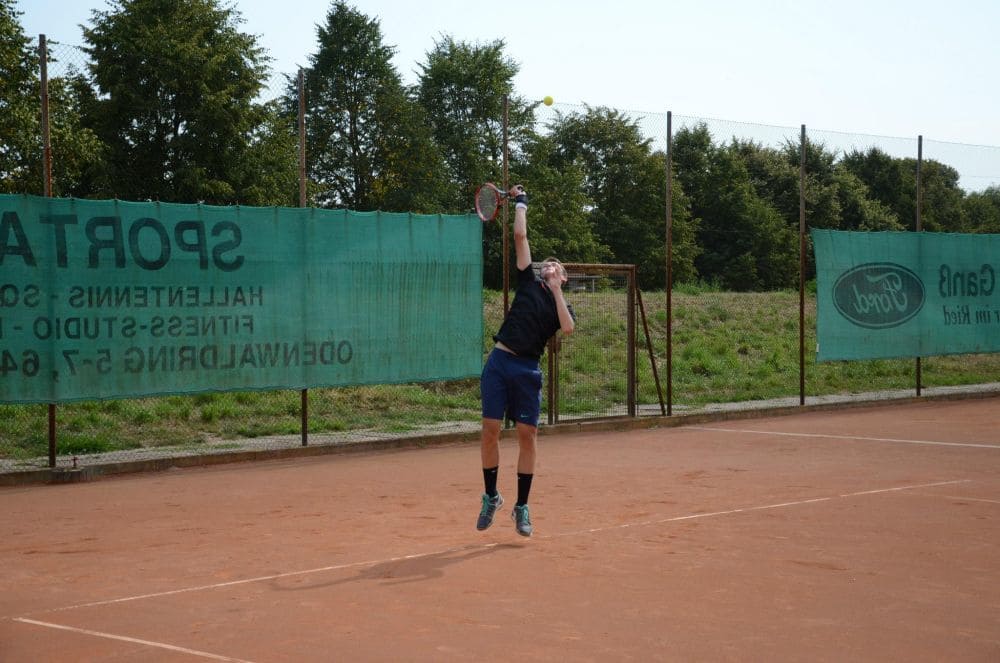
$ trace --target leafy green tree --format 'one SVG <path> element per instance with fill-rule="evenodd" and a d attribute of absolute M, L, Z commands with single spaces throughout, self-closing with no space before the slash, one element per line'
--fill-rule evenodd
<path fill-rule="evenodd" d="M 585 175 L 575 164 L 560 170 L 551 165 L 553 151 L 557 148 L 552 136 L 537 136 L 525 144 L 524 160 L 516 164 L 511 174 L 513 180 L 525 183 L 530 192 L 530 222 L 532 230 L 532 254 L 537 261 L 553 255 L 564 262 L 603 263 L 612 259 L 612 253 L 594 234 L 589 222 L 588 212 L 593 205 L 584 188 Z"/>
<path fill-rule="evenodd" d="M 993 185 L 981 192 L 969 193 L 963 201 L 963 215 L 964 225 L 961 232 L 978 233 L 1000 233 L 1000 186 Z"/>
<path fill-rule="evenodd" d="M 306 121 L 308 169 L 317 189 L 316 201 L 319 205 L 364 210 L 384 209 L 392 211 L 441 212 L 446 189 L 441 156 L 433 141 L 428 122 L 421 107 L 411 99 L 391 61 L 395 50 L 384 43 L 380 23 L 339 0 L 332 3 L 321 26 L 317 28 L 318 50 L 310 56 L 311 66 L 306 77 Z"/>
<path fill-rule="evenodd" d="M 805 153 L 805 228 L 823 228 L 859 231 L 896 231 L 904 229 L 890 208 L 870 195 L 869 188 L 837 158 L 837 153 L 826 149 L 825 145 L 807 139 Z M 780 182 L 771 183 L 784 190 L 784 195 L 773 197 L 774 202 L 780 200 L 779 208 L 794 228 L 798 226 L 799 165 L 802 159 L 801 144 L 789 142 L 782 151 L 789 169 Z M 815 274 L 814 254 L 811 248 L 811 240 L 807 235 L 806 266 L 806 278 L 813 278 Z"/>
<path fill-rule="evenodd" d="M 418 101 L 425 110 L 436 142 L 444 155 L 446 179 L 450 182 L 448 207 L 453 210 L 468 210 L 475 190 L 481 183 L 489 181 L 500 182 L 502 173 L 504 96 L 508 94 L 508 128 L 512 162 L 523 152 L 522 148 L 534 135 L 534 116 L 532 108 L 522 99 L 513 94 L 513 80 L 519 66 L 504 54 L 505 43 L 500 39 L 486 44 L 469 44 L 445 35 L 427 55 L 427 61 L 422 65 L 416 92 Z"/>
<path fill-rule="evenodd" d="M 11 0 L 0 0 L 0 137 L 0 192 L 41 194 L 44 190 L 44 163 L 40 95 L 40 64 L 36 49 L 24 34 L 18 19 L 20 12 L 15 11 Z M 89 86 L 79 73 L 70 72 L 68 76 L 55 76 L 49 82 L 49 127 L 52 152 L 52 193 L 57 196 L 68 195 L 85 196 L 88 192 L 85 182 L 90 173 L 96 169 L 101 157 L 101 146 L 95 135 L 81 126 L 81 104 L 90 95 Z"/>
<path fill-rule="evenodd" d="M 676 132 L 672 140 L 672 162 L 674 166 L 676 183 L 681 185 L 689 199 L 693 216 L 700 218 L 702 203 L 714 194 L 710 189 L 710 172 L 716 149 L 711 135 L 706 125 L 702 123 L 691 127 L 686 127 Z"/>
<path fill-rule="evenodd" d="M 583 191 L 583 173 L 573 167 L 561 172 L 549 164 L 553 143 L 549 136 L 536 136 L 524 145 L 525 151 L 522 159 L 512 165 L 510 175 L 511 181 L 524 184 L 530 195 L 529 229 L 533 259 L 539 261 L 549 257 L 555 257 L 564 262 L 600 263 L 609 261 L 612 252 L 593 235 L 587 216 L 587 210 L 592 204 Z M 502 233 L 502 212 L 495 221 L 484 225 L 484 282 L 487 287 L 499 289 L 503 284 L 502 257 L 503 244 Z M 508 274 L 513 274 L 515 255 L 512 242 L 509 246 Z M 508 239 L 512 241 L 510 217 L 507 225 Z"/>
<path fill-rule="evenodd" d="M 651 151 L 651 140 L 642 136 L 637 121 L 613 109 L 588 107 L 584 112 L 558 116 L 551 126 L 553 139 L 557 145 L 553 160 L 555 168 L 564 169 L 574 165 L 583 170 L 585 191 L 594 204 L 589 216 L 593 232 L 602 243 L 610 248 L 617 262 L 636 265 L 640 285 L 644 287 L 663 287 L 665 282 L 666 214 L 665 199 L 666 157 L 664 153 Z M 676 189 L 673 212 L 674 258 L 674 278 L 679 281 L 693 280 L 694 234 L 682 189 Z"/>
<path fill-rule="evenodd" d="M 844 223 L 839 184 L 836 174 L 837 154 L 826 149 L 825 145 L 807 139 L 805 146 L 805 222 L 807 228 L 842 228 Z M 780 211 L 790 227 L 798 234 L 799 225 L 800 165 L 802 161 L 802 146 L 799 141 L 787 141 L 781 152 L 785 166 L 780 175 L 767 179 L 767 186 L 755 188 Z"/>
<path fill-rule="evenodd" d="M 955 168 L 934 160 L 924 160 L 921 165 L 921 188 L 922 192 L 921 211 L 921 225 L 923 230 L 934 232 L 960 232 L 965 225 L 962 202 L 966 193 L 958 186 L 959 174 Z M 911 191 L 915 191 L 917 159 L 903 159 L 903 170 Z M 915 206 L 909 218 L 913 220 L 911 228 L 915 226 Z"/>
<path fill-rule="evenodd" d="M 836 153 L 828 150 L 823 144 L 807 140 L 805 148 L 805 222 L 807 228 L 825 228 L 845 230 L 898 230 L 902 229 L 889 209 L 879 202 L 869 198 L 867 186 L 838 162 Z M 751 141 L 734 140 L 729 147 L 738 153 L 746 164 L 754 192 L 773 206 L 781 215 L 790 230 L 796 235 L 799 231 L 799 209 L 800 167 L 802 163 L 802 147 L 798 141 L 789 141 L 780 149 L 766 147 Z M 811 278 L 814 274 L 813 256 L 807 236 L 806 277 Z"/>
<path fill-rule="evenodd" d="M 508 95 L 508 129 L 510 181 L 524 183 L 532 197 L 531 225 L 535 230 L 532 235 L 533 254 L 540 254 L 545 238 L 542 192 L 544 177 L 535 182 L 530 179 L 533 166 L 525 163 L 526 152 L 535 137 L 533 108 L 513 93 L 513 80 L 519 66 L 504 54 L 505 43 L 501 40 L 480 44 L 469 44 L 444 35 L 434 46 L 420 66 L 419 79 L 415 89 L 416 99 L 424 110 L 435 142 L 443 157 L 441 173 L 447 182 L 445 209 L 454 212 L 471 211 L 474 192 L 484 181 L 502 184 L 504 95 Z M 491 223 L 483 228 L 484 282 L 493 288 L 502 285 L 502 229 L 500 223 Z M 556 251 L 561 259 L 567 259 L 567 253 Z"/>
<path fill-rule="evenodd" d="M 734 138 L 729 148 L 740 155 L 747 168 L 753 190 L 760 196 L 770 202 L 782 215 L 789 225 L 799 226 L 799 180 L 800 146 L 798 142 L 789 141 L 781 149 L 771 148 L 750 140 L 738 140 Z M 815 184 L 828 181 L 831 173 L 832 156 L 827 154 L 821 145 L 817 146 L 810 143 L 808 157 L 819 167 L 807 168 L 807 173 L 813 177 Z M 814 204 L 807 206 L 807 220 L 810 210 L 829 224 L 830 209 L 836 209 L 831 196 L 825 187 L 816 186 L 810 187 L 807 182 L 807 198 L 814 198 Z M 821 207 L 824 212 L 816 214 Z"/>
<path fill-rule="evenodd" d="M 41 148 L 38 98 L 35 94 L 38 89 L 37 79 L 38 59 L 23 31 L 19 19 L 21 12 L 16 11 L 13 0 L 0 0 L 0 137 L 0 191 L 11 193 L 41 193 L 41 165 L 37 155 Z"/>
<path fill-rule="evenodd" d="M 461 212 L 466 210 L 448 208 L 449 188 L 443 156 L 435 141 L 425 111 L 406 90 L 400 88 L 392 92 L 392 96 L 384 93 L 378 113 L 379 123 L 383 127 L 382 146 L 382 159 L 385 166 L 378 171 L 374 184 L 374 201 L 382 210 L 419 213 Z"/>
<path fill-rule="evenodd" d="M 243 185 L 243 198 L 258 206 L 287 206 L 294 207 L 299 205 L 298 164 L 298 141 L 296 120 L 286 114 L 280 101 L 271 101 L 260 106 L 260 121 L 247 136 L 246 157 L 235 165 L 234 178 Z"/>
<path fill-rule="evenodd" d="M 239 31 L 240 13 L 216 0 L 110 0 L 108 10 L 92 12 L 92 26 L 83 30 L 91 59 L 90 72 L 99 93 L 88 111 L 88 121 L 106 145 L 108 159 L 104 195 L 124 198 L 190 202 L 259 204 L 286 197 L 272 187 L 285 179 L 264 169 L 285 166 L 284 161 L 269 154 L 263 161 L 254 161 L 266 148 L 260 132 L 270 121 L 267 108 L 253 102 L 263 86 L 269 60 L 254 36 Z"/>
<path fill-rule="evenodd" d="M 868 186 L 871 197 L 892 211 L 904 229 L 915 230 L 916 208 L 916 160 L 911 158 L 894 158 L 875 147 L 865 152 L 852 152 L 846 155 L 841 163 Z M 921 224 L 924 231 L 955 232 L 964 226 L 962 201 L 965 195 L 958 185 L 958 172 L 954 168 L 933 160 L 924 160 L 921 166 L 922 193 Z"/>
<path fill-rule="evenodd" d="M 753 190 L 745 164 L 737 152 L 729 149 L 721 149 L 716 154 L 709 177 L 717 196 L 703 202 L 706 215 L 702 216 L 701 234 L 704 251 L 698 262 L 699 271 L 732 290 L 770 290 L 790 287 L 798 281 L 798 232 L 792 229 L 774 205 L 761 197 Z"/>
<path fill-rule="evenodd" d="M 907 173 L 902 159 L 897 159 L 878 148 L 871 148 L 864 152 L 855 150 L 844 155 L 840 164 L 868 187 L 870 197 L 891 211 L 903 229 L 913 229 L 915 214 L 915 173 Z"/>
<path fill-rule="evenodd" d="M 744 153 L 745 146 L 737 142 L 724 147 L 714 146 L 706 126 L 700 125 L 680 130 L 674 138 L 674 161 L 678 179 L 691 200 L 691 214 L 699 220 L 698 239 L 703 252 L 695 261 L 700 277 L 734 290 L 765 290 L 789 287 L 798 281 L 798 254 L 797 227 L 793 229 L 775 205 L 755 189 Z"/>
<path fill-rule="evenodd" d="M 869 198 L 867 186 L 837 160 L 837 154 L 828 150 L 825 145 L 807 140 L 805 155 L 805 219 L 807 228 L 826 228 L 848 230 L 898 230 L 902 229 L 892 212 L 878 201 Z M 788 141 L 782 149 L 773 149 L 751 142 L 733 142 L 746 162 L 755 191 L 778 209 L 790 226 L 797 229 L 799 222 L 799 170 L 802 157 L 800 143 Z"/>
<path fill-rule="evenodd" d="M 862 231 L 900 231 L 905 229 L 891 209 L 879 200 L 870 197 L 869 187 L 859 178 L 839 162 L 832 172 L 841 213 L 839 229 Z"/>
<path fill-rule="evenodd" d="M 672 246 L 671 273 L 672 283 L 694 283 L 698 281 L 699 277 L 695 262 L 702 250 L 697 240 L 697 235 L 701 221 L 691 215 L 691 203 L 682 186 L 674 174 L 672 181 L 672 223 L 671 242 Z"/>

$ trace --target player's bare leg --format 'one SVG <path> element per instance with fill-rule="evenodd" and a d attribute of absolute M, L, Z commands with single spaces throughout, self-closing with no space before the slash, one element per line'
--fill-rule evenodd
<path fill-rule="evenodd" d="M 527 501 L 535 468 L 537 439 L 537 427 L 521 423 L 517 423 L 516 428 L 519 446 L 518 469 L 518 499 L 511 515 L 518 533 L 523 536 L 531 536 L 532 528 Z"/>
<path fill-rule="evenodd" d="M 482 504 L 477 523 L 477 529 L 481 531 L 487 529 L 492 524 L 496 511 L 503 503 L 502 495 L 497 491 L 495 487 L 499 461 L 499 441 L 502 421 L 494 419 L 482 418 L 481 445 L 481 455 L 484 479 L 487 485 L 492 484 L 493 495 L 489 493 L 491 488 L 487 487 L 482 496 Z"/>
<path fill-rule="evenodd" d="M 481 443 L 481 448 L 482 466 L 485 468 L 496 467 L 499 463 L 499 442 L 502 421 L 494 419 L 482 418 Z"/>
<path fill-rule="evenodd" d="M 523 474 L 534 474 L 536 455 L 537 427 L 521 423 L 516 423 L 516 430 L 519 446 L 519 453 L 517 469 L 518 473 Z"/>

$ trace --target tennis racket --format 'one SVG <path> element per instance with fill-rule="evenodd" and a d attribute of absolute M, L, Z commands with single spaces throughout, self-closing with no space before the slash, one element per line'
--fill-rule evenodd
<path fill-rule="evenodd" d="M 495 219 L 501 207 L 510 195 L 491 183 L 485 183 L 476 190 L 475 197 L 475 205 L 476 213 L 483 222 L 489 222 Z"/>

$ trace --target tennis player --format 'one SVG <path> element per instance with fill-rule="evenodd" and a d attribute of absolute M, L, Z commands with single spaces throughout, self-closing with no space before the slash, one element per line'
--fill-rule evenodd
<path fill-rule="evenodd" d="M 528 506 L 528 499 L 535 467 L 537 431 L 541 403 L 542 377 L 539 362 L 548 340 L 559 331 L 569 335 L 575 328 L 574 314 L 563 296 L 562 287 L 567 281 L 566 270 L 560 262 L 551 258 L 541 263 L 540 278 L 535 277 L 527 232 L 527 196 L 522 185 L 517 185 L 508 192 L 515 202 L 514 237 L 518 275 L 516 292 L 508 314 L 494 338 L 495 345 L 486 362 L 481 377 L 482 411 L 481 453 L 485 490 L 477 523 L 478 531 L 491 527 L 496 511 L 504 501 L 496 486 L 499 466 L 499 439 L 505 414 L 514 421 L 519 445 L 517 501 L 511 513 L 518 534 L 531 537 L 532 529 Z"/>

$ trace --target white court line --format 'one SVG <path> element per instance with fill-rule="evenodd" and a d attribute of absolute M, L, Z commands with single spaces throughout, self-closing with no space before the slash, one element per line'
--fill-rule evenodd
<path fill-rule="evenodd" d="M 42 614 L 84 608 L 109 605 L 151 598 L 156 598 L 186 593 L 216 589 L 310 574 L 347 569 L 355 567 L 377 566 L 377 565 L 452 553 L 472 549 L 486 549 L 498 546 L 499 542 L 477 546 L 464 546 L 424 553 L 420 553 L 377 560 L 371 560 L 334 565 L 305 570 L 288 572 L 225 582 L 133 596 L 102 601 L 98 601 L 41 611 L 33 614 Z"/>
<path fill-rule="evenodd" d="M 723 511 L 693 514 L 639 522 L 630 523 L 539 537 L 540 538 L 557 538 L 577 535 L 585 533 L 593 533 L 674 522 L 712 517 L 731 514 L 787 507 L 829 501 L 834 499 L 877 494 L 947 485 L 952 485 L 969 482 L 972 480 L 953 480 L 948 481 L 864 491 L 842 494 L 835 497 L 822 497 L 782 503 L 750 507 L 739 508 Z"/>
<path fill-rule="evenodd" d="M 225 582 L 87 603 L 40 611 L 30 614 L 46 614 L 84 608 L 102 606 L 200 591 L 204 591 L 285 578 L 359 567 L 365 567 L 473 550 L 484 550 L 500 546 L 498 542 L 479 545 L 465 545 L 446 549 L 375 560 L 347 563 Z M 536 536 L 536 539 L 552 539 L 638 527 L 762 510 L 788 507 L 828 501 L 835 499 L 966 483 L 972 480 L 963 479 L 895 487 L 787 502 L 702 513 L 698 513 L 575 531 L 558 534 Z"/>
<path fill-rule="evenodd" d="M 973 443 L 960 443 L 936 441 L 868 437 L 847 435 L 817 434 L 768 431 L 714 427 L 692 426 L 684 426 L 683 429 L 720 432 L 739 433 L 745 433 L 774 436 L 852 440 L 883 442 L 890 442 L 925 445 L 1000 449 L 1000 445 Z"/>
<path fill-rule="evenodd" d="M 955 481 L 947 481 L 931 483 L 915 486 L 906 486 L 857 492 L 842 494 L 840 497 L 844 498 L 856 496 L 868 495 L 909 490 L 919 488 L 924 488 L 948 485 L 953 485 L 961 483 L 967 483 L 972 480 L 957 480 Z"/>
<path fill-rule="evenodd" d="M 948 499 L 953 499 L 965 501 L 983 502 L 987 503 L 996 504 L 1000 504 L 1000 501 L 988 499 L 967 497 L 951 496 L 946 495 L 941 497 Z"/>
<path fill-rule="evenodd" d="M 249 661 L 223 656 L 162 643 L 145 640 L 74 627 L 22 618 L 15 618 L 13 621 L 82 634 L 137 644 L 182 653 L 213 660 L 240 663 L 252 663 Z"/>

